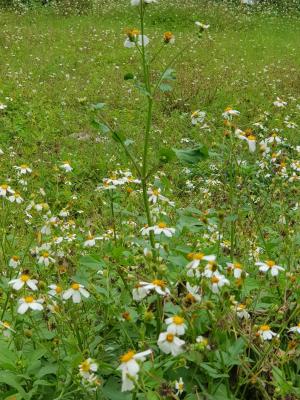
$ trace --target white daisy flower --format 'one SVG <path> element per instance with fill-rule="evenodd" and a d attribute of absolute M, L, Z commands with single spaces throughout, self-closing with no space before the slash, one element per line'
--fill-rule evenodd
<path fill-rule="evenodd" d="M 69 161 L 64 161 L 63 164 L 60 165 L 60 168 L 64 170 L 66 172 L 70 172 L 74 169 L 71 166 Z"/>
<path fill-rule="evenodd" d="M 236 313 L 238 317 L 238 318 L 243 319 L 250 319 L 250 315 L 247 311 L 246 309 L 246 305 L 241 303 L 236 305 Z"/>
<path fill-rule="evenodd" d="M 195 110 L 191 115 L 191 121 L 192 125 L 197 125 L 199 123 L 203 123 L 206 116 L 206 112 L 198 110 Z"/>
<path fill-rule="evenodd" d="M 30 279 L 30 276 L 26 274 L 20 274 L 19 278 L 11 280 L 8 284 L 12 286 L 13 289 L 17 291 L 23 288 L 25 284 L 27 286 L 32 290 L 34 291 L 38 290 L 38 289 L 37 285 L 38 281 L 34 279 Z"/>
<path fill-rule="evenodd" d="M 19 166 L 14 166 L 14 167 L 19 173 L 23 175 L 28 174 L 29 174 L 33 171 L 32 170 L 27 164 L 22 164 Z"/>
<path fill-rule="evenodd" d="M 271 330 L 269 325 L 261 325 L 258 331 L 259 336 L 264 340 L 272 340 L 273 336 L 274 337 L 280 336 L 279 335 L 275 333 Z"/>
<path fill-rule="evenodd" d="M 145 297 L 153 290 L 158 294 L 162 296 L 166 296 L 170 294 L 170 290 L 166 287 L 166 283 L 162 280 L 156 279 L 151 282 L 152 283 L 144 282 L 139 282 L 138 286 L 133 289 L 133 299 L 137 301 L 141 300 Z"/>
<path fill-rule="evenodd" d="M 41 303 L 43 303 L 43 300 L 41 299 L 36 300 L 34 297 L 30 296 L 26 296 L 20 299 L 19 300 L 19 304 L 20 304 L 17 311 L 20 314 L 24 314 L 28 310 L 30 309 L 36 311 L 42 311 L 43 309 L 43 307 Z"/>
<path fill-rule="evenodd" d="M 273 102 L 273 105 L 279 108 L 283 108 L 287 106 L 287 102 L 284 101 L 278 97 L 277 97 L 276 101 Z"/>
<path fill-rule="evenodd" d="M 173 333 L 174 335 L 181 336 L 185 334 L 185 331 L 187 327 L 185 323 L 185 319 L 181 317 L 176 315 L 175 316 L 165 319 L 165 323 L 168 325 L 167 328 L 167 332 Z"/>
<path fill-rule="evenodd" d="M 206 261 L 213 262 L 216 260 L 216 256 L 214 255 L 205 255 L 204 253 L 198 252 L 196 253 L 192 253 L 188 254 L 188 258 L 191 260 L 186 266 L 186 267 L 189 271 L 190 269 L 194 270 L 198 268 L 201 262 L 202 261 Z"/>
<path fill-rule="evenodd" d="M 262 272 L 267 273 L 269 270 L 271 274 L 273 276 L 278 276 L 278 275 L 280 271 L 284 271 L 284 268 L 278 265 L 272 260 L 267 260 L 264 262 L 256 262 L 255 265 L 259 266 L 259 270 Z"/>
<path fill-rule="evenodd" d="M 83 245 L 85 247 L 92 247 L 96 245 L 96 240 L 100 240 L 102 238 L 100 237 L 96 237 L 94 236 L 89 232 L 87 237 Z"/>
<path fill-rule="evenodd" d="M 176 379 L 175 383 L 175 387 L 176 393 L 177 396 L 181 395 L 184 391 L 184 383 L 182 379 L 182 378 L 181 376 L 178 382 Z"/>
<path fill-rule="evenodd" d="M 93 359 L 89 358 L 88 358 L 79 365 L 79 372 L 82 377 L 86 379 L 89 379 L 92 374 L 98 370 L 98 365 Z"/>
<path fill-rule="evenodd" d="M 19 256 L 14 255 L 14 256 L 11 257 L 9 261 L 9 267 L 14 268 L 14 269 L 20 266 L 21 261 Z"/>
<path fill-rule="evenodd" d="M 190 302 L 192 303 L 196 302 L 200 302 L 202 298 L 199 292 L 200 287 L 198 286 L 191 286 L 187 281 L 186 288 L 188 292 L 188 293 L 185 298 Z"/>
<path fill-rule="evenodd" d="M 50 288 L 50 292 L 49 290 L 48 293 L 50 296 L 57 296 L 61 295 L 63 290 L 61 286 L 54 284 L 52 284 L 48 286 Z"/>
<path fill-rule="evenodd" d="M 14 190 L 7 184 L 3 184 L 1 185 L 0 186 L 0 197 L 5 197 L 9 194 L 13 194 L 14 192 Z"/>
<path fill-rule="evenodd" d="M 21 196 L 19 192 L 16 192 L 12 194 L 8 197 L 8 200 L 12 203 L 14 202 L 18 204 L 21 204 L 24 200 Z"/>
<path fill-rule="evenodd" d="M 201 335 L 196 338 L 197 345 L 198 344 L 200 348 L 200 349 L 204 349 L 211 350 L 211 345 L 210 347 L 208 339 L 204 337 Z"/>
<path fill-rule="evenodd" d="M 167 237 L 171 237 L 174 235 L 175 231 L 175 229 L 167 226 L 167 224 L 163 222 L 159 222 L 158 224 L 151 227 L 146 228 L 146 232 L 148 233 L 151 231 L 153 231 L 155 235 L 158 235 L 163 234 Z M 141 234 L 147 234 L 145 233 L 141 232 L 143 233 Z"/>
<path fill-rule="evenodd" d="M 195 24 L 198 28 L 200 28 L 201 31 L 209 29 L 210 25 L 204 24 L 198 21 L 196 21 Z"/>
<path fill-rule="evenodd" d="M 87 298 L 90 296 L 89 292 L 85 289 L 83 285 L 79 284 L 74 282 L 69 289 L 66 290 L 63 294 L 63 299 L 66 300 L 72 297 L 73 304 L 74 303 L 79 303 L 81 302 L 81 298 L 82 296 L 86 298 Z"/>
<path fill-rule="evenodd" d="M 45 251 L 41 252 L 38 258 L 38 263 L 39 265 L 43 265 L 47 267 L 48 267 L 50 263 L 54 263 L 55 261 L 55 260 L 50 254 L 48 251 Z"/>
<path fill-rule="evenodd" d="M 131 5 L 134 6 L 138 6 L 142 3 L 140 2 L 142 1 L 146 4 L 157 3 L 157 0 L 136 0 L 131 0 Z"/>
<path fill-rule="evenodd" d="M 176 356 L 180 354 L 184 351 L 183 348 L 185 341 L 182 340 L 170 332 L 161 332 L 159 336 L 157 343 L 158 347 L 159 346 L 160 350 L 166 354 L 170 354 L 170 353 L 174 356 Z"/>
<path fill-rule="evenodd" d="M 0 322 L 0 331 L 2 331 L 3 336 L 8 338 L 9 337 L 11 336 L 11 333 L 15 333 L 17 332 L 13 329 L 12 329 L 10 324 L 6 321 L 2 322 L 1 320 Z"/>
<path fill-rule="evenodd" d="M 292 327 L 289 329 L 289 333 L 290 332 L 296 333 L 295 332 L 299 334 L 300 334 L 300 323 L 298 323 L 297 326 Z"/>
<path fill-rule="evenodd" d="M 126 391 L 130 391 L 135 388 L 134 382 L 138 379 L 138 375 L 140 368 L 139 362 L 143 362 L 146 356 L 150 355 L 153 351 L 150 349 L 143 352 L 137 353 L 133 351 L 129 351 L 120 358 L 121 363 L 118 368 L 122 373 L 122 392 Z"/>
<path fill-rule="evenodd" d="M 243 269 L 242 265 L 240 263 L 234 262 L 236 263 L 226 263 L 229 272 L 233 272 L 233 274 L 234 278 L 239 279 L 241 278 L 242 274 L 245 274 L 243 275 L 248 276 L 248 272 L 247 274 Z"/>
<path fill-rule="evenodd" d="M 241 115 L 240 114 L 240 112 L 231 108 L 232 107 L 227 107 L 223 113 L 222 112 L 222 116 L 224 119 L 231 120 L 233 117 Z"/>
<path fill-rule="evenodd" d="M 219 293 L 220 289 L 225 285 L 230 285 L 230 284 L 229 280 L 225 278 L 225 276 L 217 272 L 215 272 L 211 278 L 210 280 L 211 282 L 211 289 L 213 293 Z"/>

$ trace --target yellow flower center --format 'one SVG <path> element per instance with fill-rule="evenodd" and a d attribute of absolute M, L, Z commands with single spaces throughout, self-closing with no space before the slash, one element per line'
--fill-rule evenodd
<path fill-rule="evenodd" d="M 49 253 L 47 252 L 43 252 L 42 255 L 42 257 L 47 258 L 49 257 Z"/>
<path fill-rule="evenodd" d="M 194 254 L 193 255 L 193 259 L 196 260 L 202 260 L 205 255 L 204 253 L 196 253 Z"/>
<path fill-rule="evenodd" d="M 31 296 L 26 296 L 24 300 L 25 300 L 26 303 L 32 303 L 34 300 L 35 299 Z"/>
<path fill-rule="evenodd" d="M 300 321 L 297 325 L 300 329 Z"/>
<path fill-rule="evenodd" d="M 28 165 L 26 164 L 23 164 L 19 166 L 21 167 L 19 168 L 26 169 L 28 168 Z"/>
<path fill-rule="evenodd" d="M 162 229 L 166 228 L 168 226 L 163 222 L 159 222 L 158 225 L 159 228 Z"/>
<path fill-rule="evenodd" d="M 135 352 L 131 350 L 129 351 L 120 357 L 120 361 L 123 363 L 125 363 L 129 361 L 134 358 Z"/>
<path fill-rule="evenodd" d="M 170 333 L 168 333 L 166 337 L 166 340 L 171 343 L 174 341 L 174 334 Z"/>
<path fill-rule="evenodd" d="M 10 324 L 7 322 L 3 322 L 3 326 L 6 328 L 10 328 Z"/>
<path fill-rule="evenodd" d="M 87 240 L 91 240 L 95 237 L 94 236 L 90 234 L 87 236 Z"/>
<path fill-rule="evenodd" d="M 216 276 L 213 276 L 211 279 L 211 283 L 213 284 L 217 284 L 218 283 L 220 279 Z"/>
<path fill-rule="evenodd" d="M 82 371 L 87 372 L 89 372 L 90 368 L 90 364 L 88 360 L 85 360 L 81 365 L 81 367 Z"/>
<path fill-rule="evenodd" d="M 158 196 L 159 194 L 159 190 L 157 189 L 155 189 L 152 191 L 153 195 Z"/>
<path fill-rule="evenodd" d="M 164 41 L 165 43 L 169 43 L 173 37 L 173 36 L 172 32 L 168 31 L 169 32 L 165 32 L 164 35 Z"/>
<path fill-rule="evenodd" d="M 80 286 L 78 283 L 73 283 L 71 286 L 72 289 L 75 290 L 79 290 Z"/>
<path fill-rule="evenodd" d="M 0 186 L 3 190 L 7 190 L 9 186 L 6 184 L 4 184 Z"/>
<path fill-rule="evenodd" d="M 62 288 L 60 286 L 56 286 L 55 288 L 55 292 L 58 294 L 62 292 Z"/>
<path fill-rule="evenodd" d="M 242 269 L 242 267 L 240 263 L 234 263 L 234 268 L 237 269 Z"/>
<path fill-rule="evenodd" d="M 18 256 L 12 256 L 12 259 L 16 262 L 20 260 L 20 257 Z"/>
<path fill-rule="evenodd" d="M 156 286 L 158 286 L 162 288 L 164 288 L 166 285 L 164 281 L 162 280 L 156 279 L 152 281 L 152 284 Z"/>
<path fill-rule="evenodd" d="M 20 276 L 20 280 L 23 282 L 27 282 L 29 279 L 29 275 L 25 274 L 24 274 Z"/>
<path fill-rule="evenodd" d="M 239 304 L 238 307 L 238 309 L 243 310 L 247 307 L 246 306 L 245 304 Z"/>
<path fill-rule="evenodd" d="M 275 266 L 275 262 L 271 260 L 267 260 L 265 263 L 271 268 Z"/>
<path fill-rule="evenodd" d="M 270 326 L 268 325 L 262 325 L 260 328 L 261 331 L 269 331 L 270 330 Z"/>
<path fill-rule="evenodd" d="M 256 140 L 256 136 L 252 135 L 248 135 L 250 136 L 247 136 L 247 139 L 251 141 L 255 141 Z"/>
<path fill-rule="evenodd" d="M 184 323 L 184 319 L 182 317 L 178 316 L 174 316 L 173 319 L 173 323 L 177 325 L 182 325 Z"/>

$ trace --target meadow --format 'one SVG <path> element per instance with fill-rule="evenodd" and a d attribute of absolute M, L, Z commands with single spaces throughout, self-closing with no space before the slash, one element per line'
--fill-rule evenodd
<path fill-rule="evenodd" d="M 300 12 L 296 1 L 288 7 L 272 5 L 241 6 L 238 2 L 188 0 L 160 1 L 119 0 L 99 2 L 95 9 L 79 13 L 67 1 L 32 7 L 20 6 L 1 10 L 0 79 L 0 400 L 60 400 L 64 399 L 127 400 L 185 399 L 190 400 L 300 399 L 300 305 L 299 197 L 300 165 Z"/>

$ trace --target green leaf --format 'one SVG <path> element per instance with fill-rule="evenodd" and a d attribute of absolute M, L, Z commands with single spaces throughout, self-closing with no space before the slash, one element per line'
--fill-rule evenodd
<path fill-rule="evenodd" d="M 120 133 L 116 132 L 113 132 L 112 135 L 113 140 L 114 140 L 119 143 L 122 144 L 124 144 L 125 140 L 126 140 L 124 136 Z"/>
<path fill-rule="evenodd" d="M 91 108 L 95 110 L 100 110 L 104 108 L 106 104 L 104 103 L 98 103 L 97 104 L 93 104 L 92 103 Z"/>
<path fill-rule="evenodd" d="M 206 147 L 200 144 L 196 147 L 191 149 L 187 149 L 183 150 L 174 148 L 173 150 L 179 160 L 189 164 L 195 164 L 208 158 L 208 151 Z"/>
<path fill-rule="evenodd" d="M 169 148 L 161 148 L 159 151 L 159 160 L 163 163 L 167 163 L 174 159 L 175 158 L 175 154 L 173 150 Z"/>
<path fill-rule="evenodd" d="M 20 398 L 27 399 L 28 397 L 25 391 L 22 386 L 21 386 L 18 378 L 14 373 L 6 371 L 1 371 L 0 376 L 0 383 L 3 383 L 17 390 L 18 394 L 19 394 L 23 397 Z"/>
<path fill-rule="evenodd" d="M 159 86 L 160 90 L 163 92 L 168 92 L 172 91 L 173 87 L 172 89 L 172 86 L 166 83 L 161 83 Z"/>

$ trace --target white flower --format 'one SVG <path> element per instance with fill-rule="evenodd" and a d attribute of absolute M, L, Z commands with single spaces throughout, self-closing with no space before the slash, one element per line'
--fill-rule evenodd
<path fill-rule="evenodd" d="M 20 304 L 17 311 L 19 314 L 23 314 L 29 309 L 36 311 L 42 311 L 43 309 L 43 307 L 41 303 L 43 303 L 43 300 L 41 299 L 36 300 L 31 296 L 26 296 L 26 297 L 19 299 L 19 304 Z"/>
<path fill-rule="evenodd" d="M 250 152 L 255 152 L 256 148 L 256 136 L 251 133 L 249 134 L 244 133 L 244 132 L 239 129 L 238 128 L 235 132 L 235 134 L 239 139 L 244 140 L 248 143 L 248 147 Z"/>
<path fill-rule="evenodd" d="M 229 285 L 230 284 L 229 280 L 224 277 L 225 276 L 217 272 L 215 272 L 211 278 L 211 289 L 213 293 L 218 293 L 220 289 L 221 288 L 225 285 Z"/>
<path fill-rule="evenodd" d="M 237 304 L 236 309 L 236 313 L 238 317 L 238 318 L 243 319 L 248 319 L 250 318 L 250 314 L 246 311 L 246 305 L 241 303 L 239 304 Z"/>
<path fill-rule="evenodd" d="M 186 295 L 186 299 L 191 302 L 200 302 L 202 298 L 199 292 L 200 287 L 198 286 L 191 286 L 188 281 L 186 285 L 186 287 L 188 294 Z"/>
<path fill-rule="evenodd" d="M 122 373 L 122 392 L 127 391 L 131 391 L 134 387 L 134 383 L 138 378 L 138 374 L 140 370 L 140 366 L 137 361 L 143 362 L 146 356 L 150 355 L 153 352 L 150 349 L 143 352 L 137 353 L 130 351 L 123 355 L 120 359 L 121 363 L 118 368 Z"/>
<path fill-rule="evenodd" d="M 5 321 L 4 322 L 0 321 L 0 330 L 1 330 L 4 337 L 10 337 L 11 335 L 11 333 L 15 333 L 17 332 L 13 329 L 11 327 L 9 323 Z"/>
<path fill-rule="evenodd" d="M 196 253 L 192 253 L 188 254 L 188 258 L 192 260 L 186 265 L 186 268 L 189 270 L 194 270 L 198 268 L 202 260 L 205 261 L 213 262 L 216 260 L 216 256 L 214 255 L 206 255 L 203 253 L 200 252 Z"/>
<path fill-rule="evenodd" d="M 140 35 L 138 30 L 136 29 L 129 29 L 127 32 L 127 38 L 126 38 L 124 43 L 124 47 L 129 48 L 131 48 L 137 46 L 143 46 L 144 44 L 144 47 L 148 45 L 150 41 L 148 37 L 145 35 Z"/>
<path fill-rule="evenodd" d="M 282 108 L 287 106 L 287 102 L 286 102 L 282 100 L 278 97 L 277 98 L 277 99 L 274 103 L 273 101 L 273 105 L 277 107 Z"/>
<path fill-rule="evenodd" d="M 62 294 L 62 287 L 55 284 L 51 284 L 50 286 L 49 284 L 50 291 L 48 291 L 48 294 L 51 296 L 57 296 Z"/>
<path fill-rule="evenodd" d="M 178 382 L 176 379 L 175 384 L 175 390 L 177 391 L 176 394 L 177 396 L 180 395 L 184 392 L 184 383 L 181 376 Z"/>
<path fill-rule="evenodd" d="M 206 114 L 204 111 L 196 110 L 191 115 L 191 121 L 192 125 L 197 125 L 199 123 L 203 123 L 205 118 Z"/>
<path fill-rule="evenodd" d="M 7 107 L 8 106 L 2 103 L 0 103 L 0 110 L 5 110 Z"/>
<path fill-rule="evenodd" d="M 299 334 L 300 334 L 300 323 L 298 323 L 297 326 L 291 327 L 289 330 L 289 332 L 293 332 L 293 333 L 295 332 Z"/>
<path fill-rule="evenodd" d="M 209 29 L 210 25 L 207 25 L 202 23 L 198 21 L 197 22 L 196 20 L 195 25 L 201 29 L 199 30 L 205 30 Z"/>
<path fill-rule="evenodd" d="M 88 358 L 79 365 L 79 372 L 82 377 L 86 379 L 89 379 L 93 373 L 97 371 L 98 369 L 98 365 L 93 359 L 89 358 Z"/>
<path fill-rule="evenodd" d="M 155 204 L 160 200 L 164 202 L 166 202 L 170 205 L 174 206 L 174 202 L 171 201 L 166 197 L 162 195 L 161 194 L 161 189 L 159 188 L 150 188 L 147 192 L 147 193 L 149 196 L 149 202 L 153 204 Z"/>
<path fill-rule="evenodd" d="M 66 300 L 72 297 L 73 303 L 80 303 L 81 301 L 81 296 L 87 298 L 90 296 L 89 292 L 85 289 L 83 285 L 76 283 L 72 283 L 71 287 L 63 293 L 63 299 Z"/>
<path fill-rule="evenodd" d="M 14 193 L 14 190 L 7 184 L 3 184 L 1 185 L 0 186 L 0 197 L 6 197 L 9 193 L 12 194 Z"/>
<path fill-rule="evenodd" d="M 55 262 L 55 259 L 51 257 L 49 252 L 47 251 L 41 252 L 38 259 L 38 264 L 46 266 L 46 267 L 50 265 L 48 264 Z"/>
<path fill-rule="evenodd" d="M 60 168 L 64 170 L 66 172 L 70 172 L 74 169 L 71 166 L 69 161 L 64 161 L 63 164 L 60 165 Z"/>
<path fill-rule="evenodd" d="M 269 144 L 277 144 L 282 143 L 283 139 L 282 141 L 281 137 L 277 135 L 278 134 L 274 132 L 271 136 L 266 139 L 265 142 Z"/>
<path fill-rule="evenodd" d="M 271 330 L 269 325 L 263 325 L 259 327 L 258 333 L 263 340 L 272 340 L 273 337 L 279 336 Z"/>
<path fill-rule="evenodd" d="M 19 174 L 26 175 L 24 174 L 29 174 L 33 171 L 32 170 L 27 164 L 23 164 L 19 166 L 15 166 L 13 167 L 21 173 Z"/>
<path fill-rule="evenodd" d="M 278 265 L 272 260 L 267 260 L 264 262 L 256 262 L 255 265 L 259 266 L 259 270 L 262 272 L 266 272 L 270 271 L 271 275 L 273 276 L 277 276 L 279 273 L 279 271 L 284 271 L 284 268 Z"/>
<path fill-rule="evenodd" d="M 142 1 L 146 4 L 156 3 L 157 1 L 158 0 L 131 0 L 131 5 L 134 6 L 138 6 L 142 3 L 140 2 Z"/>
<path fill-rule="evenodd" d="M 243 273 L 244 273 L 245 276 L 249 276 L 248 275 L 243 269 L 241 264 L 236 262 L 234 263 L 226 263 L 228 268 L 228 271 L 232 272 L 233 270 L 233 274 L 234 278 L 239 279 L 240 279 Z"/>
<path fill-rule="evenodd" d="M 100 240 L 102 238 L 100 237 L 96 237 L 94 236 L 89 232 L 85 242 L 84 242 L 83 246 L 86 247 L 92 247 L 96 245 L 96 240 Z"/>
<path fill-rule="evenodd" d="M 223 113 L 222 114 L 223 118 L 226 119 L 231 120 L 232 118 L 232 117 L 240 115 L 240 112 L 231 108 L 232 107 L 227 107 Z"/>
<path fill-rule="evenodd" d="M 167 226 L 168 225 L 163 222 L 159 222 L 158 224 L 152 227 L 150 227 L 146 228 L 148 233 L 151 231 L 153 231 L 155 235 L 159 235 L 163 233 L 164 235 L 168 237 L 172 237 L 175 232 L 175 229 Z"/>
<path fill-rule="evenodd" d="M 133 299 L 137 301 L 141 300 L 148 295 L 150 291 L 155 290 L 156 293 L 163 296 L 170 294 L 170 292 L 168 288 L 166 288 L 166 283 L 162 280 L 156 279 L 151 282 L 152 283 L 144 282 L 139 282 L 139 283 L 133 290 Z"/>
<path fill-rule="evenodd" d="M 167 327 L 167 332 L 173 333 L 175 335 L 180 336 L 185 334 L 186 326 L 184 319 L 181 317 L 176 315 L 172 317 L 166 319 L 165 322 L 168 326 Z"/>
<path fill-rule="evenodd" d="M 16 192 L 15 193 L 10 195 L 8 198 L 8 200 L 12 203 L 14 202 L 18 204 L 20 204 L 25 200 L 21 197 L 20 193 Z"/>
<path fill-rule="evenodd" d="M 21 260 L 20 262 L 20 258 L 19 256 L 15 256 L 15 255 L 11 257 L 9 261 L 9 267 L 11 267 L 15 269 L 16 268 L 19 266 L 20 266 Z"/>
<path fill-rule="evenodd" d="M 180 354 L 184 351 L 183 348 L 185 341 L 182 340 L 176 336 L 172 333 L 168 332 L 161 332 L 159 336 L 157 343 L 161 351 L 162 351 L 166 354 L 170 354 L 170 353 L 174 356 L 176 356 Z"/>
<path fill-rule="evenodd" d="M 196 342 L 201 346 L 198 346 L 202 349 L 206 348 L 207 350 L 211 350 L 211 345 L 210 347 L 208 339 L 204 337 L 201 335 L 196 338 Z"/>
<path fill-rule="evenodd" d="M 35 285 L 39 282 L 38 281 L 34 279 L 30 279 L 30 276 L 26 274 L 20 274 L 19 278 L 9 281 L 9 285 L 12 285 L 12 288 L 17 291 L 21 289 L 25 285 L 27 285 L 30 289 L 34 291 L 38 290 L 38 287 Z"/>

